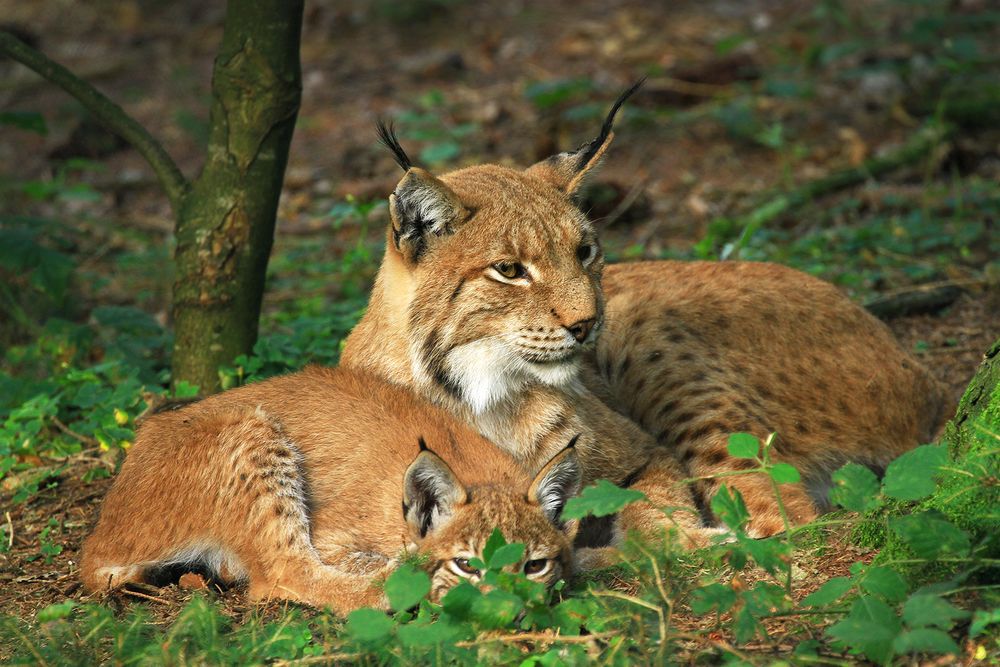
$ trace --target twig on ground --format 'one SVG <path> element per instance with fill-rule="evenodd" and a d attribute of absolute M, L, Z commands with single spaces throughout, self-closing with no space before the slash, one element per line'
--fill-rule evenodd
<path fill-rule="evenodd" d="M 9 551 L 13 548 L 14 538 L 14 528 L 11 515 L 9 511 L 5 511 L 5 516 L 7 524 L 8 532 L 8 543 L 7 547 Z"/>
<path fill-rule="evenodd" d="M 303 665 L 344 661 L 349 662 L 355 662 L 359 660 L 362 655 L 361 653 L 334 653 L 314 656 L 310 656 L 293 660 L 278 660 L 271 664 L 275 667 L 295 667 Z"/>
<path fill-rule="evenodd" d="M 123 588 L 119 589 L 121 593 L 132 596 L 156 602 L 162 604 L 170 605 L 169 601 L 159 597 L 146 594 L 139 592 Z"/>
<path fill-rule="evenodd" d="M 51 418 L 52 423 L 63 433 L 77 440 L 82 443 L 92 447 L 98 447 L 99 443 L 96 439 L 83 435 L 72 430 L 54 415 Z"/>
<path fill-rule="evenodd" d="M 979 278 L 935 282 L 914 286 L 887 293 L 866 303 L 864 307 L 879 319 L 889 319 L 914 314 L 933 313 L 950 305 L 960 297 L 965 288 L 986 285 L 987 280 Z"/>

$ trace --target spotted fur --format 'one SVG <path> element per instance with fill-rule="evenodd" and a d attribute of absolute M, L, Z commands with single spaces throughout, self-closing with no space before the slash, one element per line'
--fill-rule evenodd
<path fill-rule="evenodd" d="M 283 598 L 331 608 L 341 615 L 361 606 L 388 607 L 380 583 L 406 553 L 416 551 L 426 557 L 436 596 L 457 582 L 453 559 L 478 556 L 495 526 L 510 540 L 526 544 L 527 558 L 551 559 L 546 571 L 533 573 L 533 579 L 550 585 L 570 569 L 575 524 L 561 524 L 549 514 L 552 501 L 563 502 L 579 488 L 581 473 L 574 449 L 564 449 L 534 479 L 510 457 L 445 412 L 427 404 L 405 390 L 358 372 L 314 368 L 226 392 L 176 411 L 155 415 L 142 425 L 120 473 L 105 500 L 97 526 L 85 543 L 79 572 L 86 588 L 96 592 L 156 578 L 164 570 L 198 568 L 224 583 L 245 583 L 252 600 Z M 555 469 L 559 484 L 547 481 Z"/>
<path fill-rule="evenodd" d="M 775 430 L 774 458 L 801 468 L 806 482 L 783 487 L 785 501 L 796 524 L 810 520 L 820 509 L 831 469 L 848 460 L 879 467 L 901 452 L 931 438 L 948 409 L 940 385 L 893 340 L 887 329 L 832 286 L 793 270 L 768 264 L 657 262 L 606 266 L 593 225 L 574 203 L 574 194 L 613 140 L 609 121 L 598 145 L 585 144 L 586 153 L 561 153 L 524 170 L 491 165 L 469 167 L 434 178 L 433 187 L 445 187 L 449 211 L 463 210 L 445 232 L 408 240 L 393 233 L 405 224 L 395 207 L 384 258 L 366 314 L 347 340 L 342 363 L 373 372 L 415 390 L 463 419 L 530 469 L 536 469 L 576 433 L 585 482 L 605 478 L 643 490 L 652 502 L 626 508 L 619 526 L 654 531 L 665 522 L 656 507 L 680 507 L 671 520 L 693 544 L 703 543 L 714 530 L 700 518 L 717 481 L 688 485 L 682 479 L 742 471 L 748 463 L 727 456 L 728 434 L 743 430 L 764 438 Z M 768 480 L 751 475 L 725 478 L 743 493 L 754 515 L 750 534 L 766 537 L 784 527 Z M 497 271 L 513 262 L 525 268 L 525 278 L 507 279 Z M 574 337 L 580 322 L 591 322 L 586 338 Z M 411 168 L 403 181 L 431 176 Z"/>

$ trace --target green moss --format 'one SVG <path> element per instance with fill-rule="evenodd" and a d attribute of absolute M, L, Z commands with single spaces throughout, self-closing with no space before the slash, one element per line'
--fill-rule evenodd
<path fill-rule="evenodd" d="M 950 521 L 968 532 L 979 555 L 992 558 L 1000 557 L 1000 341 L 996 341 L 989 351 L 961 400 L 956 416 L 947 426 L 943 439 L 949 450 L 950 464 L 940 472 L 938 487 L 932 496 L 916 504 L 900 505 L 882 511 L 888 517 L 916 511 L 935 510 L 941 513 Z M 878 540 L 880 528 L 884 541 L 877 561 L 884 562 L 913 558 L 908 548 L 896 535 L 880 526 L 865 525 L 879 523 L 874 520 L 863 524 L 855 533 L 864 541 Z M 919 578 L 941 573 L 940 563 L 912 567 L 908 575 Z"/>

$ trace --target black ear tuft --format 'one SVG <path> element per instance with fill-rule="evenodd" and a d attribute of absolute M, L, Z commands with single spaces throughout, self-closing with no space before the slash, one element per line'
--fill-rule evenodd
<path fill-rule="evenodd" d="M 582 146 L 576 151 L 578 155 L 577 169 L 583 169 L 593 158 L 604 144 L 611 131 L 615 117 L 623 104 L 630 97 L 642 86 L 647 77 L 642 77 L 626 90 L 619 95 L 605 119 L 599 135 L 592 141 Z"/>
<path fill-rule="evenodd" d="M 399 142 L 396 136 L 393 123 L 389 120 L 388 124 L 381 118 L 376 120 L 376 127 L 378 136 L 380 143 L 390 150 L 393 154 L 395 161 L 404 171 L 408 171 L 412 166 L 412 162 Z"/>
<path fill-rule="evenodd" d="M 422 435 L 418 437 L 418 444 L 421 452 L 422 451 L 429 451 L 429 449 L 423 436 Z"/>

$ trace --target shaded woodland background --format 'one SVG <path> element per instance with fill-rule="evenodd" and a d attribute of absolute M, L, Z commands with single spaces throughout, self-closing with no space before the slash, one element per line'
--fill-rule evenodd
<path fill-rule="evenodd" d="M 956 402 L 1000 329 L 1000 13 L 988 0 L 898 1 L 506 2 L 439 0 L 307 2 L 302 45 L 303 95 L 279 211 L 258 344 L 219 372 L 226 387 L 314 362 L 335 364 L 341 340 L 363 308 L 384 243 L 385 199 L 400 175 L 390 155 L 375 142 L 375 117 L 394 119 L 405 147 L 436 171 L 484 161 L 526 165 L 589 138 L 615 95 L 640 75 L 650 79 L 619 120 L 615 145 L 585 199 L 611 258 L 753 259 L 782 262 L 833 281 L 862 303 L 923 293 L 916 286 L 932 285 L 917 314 L 896 314 L 887 321 L 904 344 L 952 388 Z M 0 59 L 0 456 L 6 526 L 0 550 L 0 611 L 28 617 L 52 602 L 79 597 L 72 565 L 118 457 L 131 443 L 137 418 L 164 398 L 193 395 L 192 386 L 168 392 L 173 222 L 167 201 L 144 161 L 61 92 L 16 63 Z M 0 22 L 111 96 L 160 139 L 188 177 L 197 173 L 206 143 L 211 68 L 221 37 L 224 2 L 57 1 L 0 4 Z M 816 584 L 871 556 L 839 534 L 837 547 L 808 563 Z M 167 624 L 193 593 L 168 588 L 152 595 L 153 616 Z M 224 614 L 238 620 L 250 613 L 233 593 L 224 595 Z M 775 622 L 769 650 L 802 629 Z M 692 651 L 717 651 L 724 634 L 691 641 Z M 709 630 L 696 619 L 681 620 L 688 631 Z"/>

